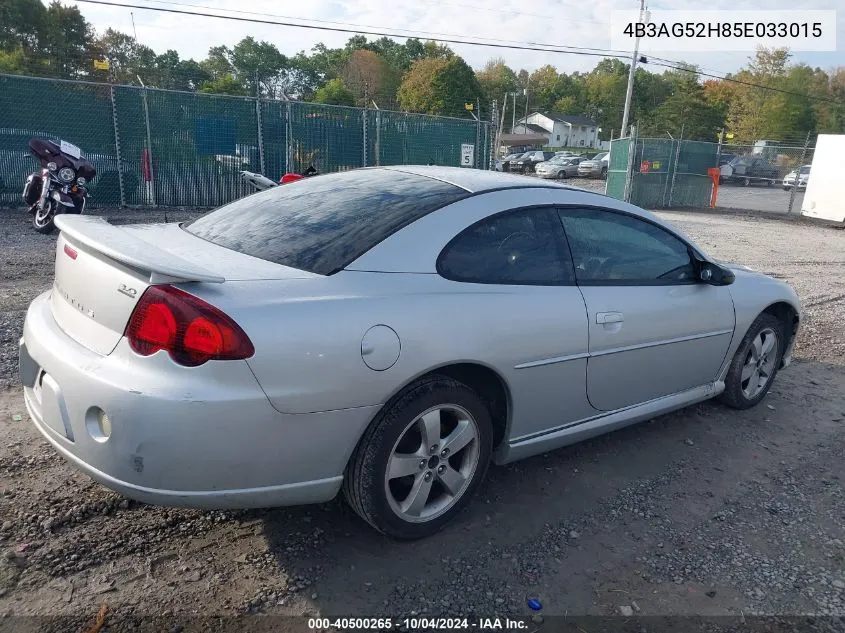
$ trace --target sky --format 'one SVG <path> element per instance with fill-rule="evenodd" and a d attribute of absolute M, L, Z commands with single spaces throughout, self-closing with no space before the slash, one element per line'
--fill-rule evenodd
<path fill-rule="evenodd" d="M 263 17 L 276 21 L 291 21 L 319 26 L 389 31 L 425 38 L 456 36 L 461 38 L 503 40 L 525 43 L 610 49 L 610 11 L 617 9 L 638 9 L 637 0 L 425 0 L 252 0 L 248 2 L 227 0 L 108 0 L 114 2 L 208 12 L 226 13 L 242 17 Z M 63 0 L 63 4 L 76 5 L 100 33 L 109 27 L 132 34 L 132 12 L 138 40 L 160 53 L 173 48 L 183 57 L 204 58 L 209 47 L 223 44 L 231 46 L 248 35 L 274 43 L 283 54 L 292 55 L 301 50 L 308 51 L 320 41 L 330 47 L 342 46 L 352 34 L 290 27 L 275 26 L 90 4 L 69 0 Z M 577 55 L 448 44 L 478 70 L 491 58 L 501 57 L 516 70 L 523 68 L 530 72 L 549 63 L 562 72 L 589 71 L 601 58 Z M 793 61 L 803 62 L 826 70 L 845 65 L 845 13 L 840 0 L 767 0 L 767 9 L 840 9 L 837 16 L 837 52 L 793 52 Z M 734 72 L 747 63 L 750 53 L 734 52 L 710 53 L 660 53 L 660 57 L 697 64 L 702 70 L 720 73 Z M 759 0 L 710 0 L 705 6 L 698 0 L 653 0 L 646 5 L 651 9 L 760 9 Z M 619 55 L 630 59 L 630 53 L 619 50 Z M 640 51 L 647 56 L 650 51 L 646 48 Z M 659 73 L 664 68 L 650 67 Z"/>

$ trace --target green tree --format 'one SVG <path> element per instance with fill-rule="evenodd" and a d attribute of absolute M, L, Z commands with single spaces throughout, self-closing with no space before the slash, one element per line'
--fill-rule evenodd
<path fill-rule="evenodd" d="M 46 8 L 40 0 L 3 0 L 0 4 L 0 50 L 9 52 L 21 49 L 26 57 L 37 53 L 41 42 L 43 26 L 46 18 Z"/>
<path fill-rule="evenodd" d="M 156 55 L 152 49 L 139 43 L 131 36 L 119 31 L 109 28 L 95 43 L 96 56 L 107 59 L 110 67 L 109 72 L 116 83 L 127 84 L 137 84 L 137 76 L 140 75 L 145 84 L 154 85 L 154 78 L 151 73 L 156 69 Z"/>
<path fill-rule="evenodd" d="M 563 96 L 562 91 L 562 83 L 561 78 L 555 67 L 549 65 L 545 65 L 531 74 L 528 83 L 530 98 L 529 102 L 531 109 L 543 112 L 551 111 L 555 103 Z"/>
<path fill-rule="evenodd" d="M 703 86 L 699 84 L 694 74 L 676 82 L 669 97 L 653 111 L 652 115 L 642 121 L 642 134 L 652 136 L 664 136 L 668 132 L 677 138 L 681 136 L 685 139 L 715 142 L 718 137 L 719 130 L 724 126 L 726 107 L 712 104 L 706 98 Z"/>
<path fill-rule="evenodd" d="M 23 75 L 29 74 L 29 70 L 26 57 L 23 48 L 18 48 L 8 52 L 0 50 L 0 73 L 16 74 Z"/>
<path fill-rule="evenodd" d="M 94 31 L 76 6 L 64 6 L 57 1 L 54 1 L 48 6 L 41 34 L 40 48 L 43 55 L 50 61 L 55 75 L 64 78 L 86 77 L 93 70 L 91 50 L 94 40 Z"/>
<path fill-rule="evenodd" d="M 264 41 L 256 41 L 253 37 L 249 36 L 237 43 L 231 51 L 229 60 L 235 71 L 235 75 L 243 84 L 247 86 L 250 94 L 254 96 L 260 95 L 275 98 L 280 97 L 286 81 L 287 58 L 271 43 Z"/>
<path fill-rule="evenodd" d="M 462 58 L 455 56 L 446 58 L 425 58 L 417 61 L 403 79 L 399 92 L 399 102 L 402 108 L 409 111 L 452 116 L 465 116 L 464 104 L 468 102 L 474 103 L 484 95 L 475 74 Z"/>
<path fill-rule="evenodd" d="M 355 95 L 347 89 L 342 79 L 336 78 L 330 80 L 322 87 L 316 90 L 314 101 L 317 103 L 336 105 L 355 106 Z"/>
<path fill-rule="evenodd" d="M 199 87 L 199 92 L 213 94 L 221 94 L 241 96 L 249 96 L 249 88 L 230 73 L 205 82 Z"/>
<path fill-rule="evenodd" d="M 490 59 L 481 71 L 476 73 L 479 84 L 488 101 L 494 99 L 500 106 L 504 103 L 504 120 L 507 129 L 514 119 L 514 103 L 511 94 L 518 90 L 518 79 L 516 74 L 505 62 L 502 58 Z"/>

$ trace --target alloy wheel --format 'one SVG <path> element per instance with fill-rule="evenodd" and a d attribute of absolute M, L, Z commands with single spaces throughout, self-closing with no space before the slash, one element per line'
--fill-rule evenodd
<path fill-rule="evenodd" d="M 479 464 L 480 446 L 478 423 L 465 408 L 452 404 L 443 404 L 429 409 L 418 416 L 403 431 L 391 451 L 384 480 L 388 502 L 393 512 L 406 521 L 417 523 L 430 521 L 449 511 L 464 495 Z"/>
<path fill-rule="evenodd" d="M 766 387 L 774 372 L 778 356 L 778 334 L 771 328 L 765 328 L 759 332 L 752 342 L 742 369 L 740 380 L 742 392 L 747 399 L 752 400 Z"/>

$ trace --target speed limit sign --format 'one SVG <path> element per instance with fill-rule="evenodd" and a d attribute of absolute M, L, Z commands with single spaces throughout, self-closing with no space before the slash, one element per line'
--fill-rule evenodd
<path fill-rule="evenodd" d="M 464 167 L 474 167 L 474 150 L 475 146 L 472 144 L 461 144 L 461 161 L 460 165 Z"/>

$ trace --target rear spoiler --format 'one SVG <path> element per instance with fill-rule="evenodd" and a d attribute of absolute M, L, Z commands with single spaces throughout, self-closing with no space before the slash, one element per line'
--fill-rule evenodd
<path fill-rule="evenodd" d="M 163 283 L 192 282 L 224 283 L 226 278 L 211 273 L 172 253 L 165 251 L 146 241 L 108 222 L 103 217 L 65 214 L 55 216 L 55 224 L 64 235 L 76 243 L 93 250 L 134 269 L 149 273 L 149 284 Z"/>

